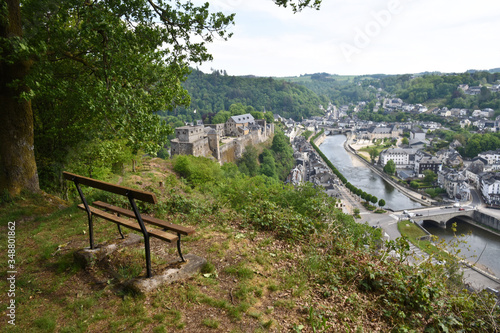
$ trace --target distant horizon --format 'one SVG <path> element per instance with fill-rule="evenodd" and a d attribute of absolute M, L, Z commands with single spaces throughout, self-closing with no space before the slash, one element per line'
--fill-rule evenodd
<path fill-rule="evenodd" d="M 492 73 L 496 72 L 500 72 L 500 66 L 488 69 L 476 69 L 472 68 L 461 72 L 451 72 L 433 71 L 429 71 L 401 73 L 393 73 L 395 74 L 388 73 L 381 73 L 359 74 L 347 74 L 329 73 L 325 71 L 306 73 L 295 75 L 276 76 L 270 75 L 243 74 L 239 75 L 228 73 L 226 69 L 222 68 L 213 68 L 212 71 L 208 72 L 200 68 L 193 68 L 200 71 L 205 74 L 210 74 L 214 71 L 226 71 L 228 76 L 247 77 L 280 78 L 291 78 L 296 77 L 307 76 L 317 74 L 327 74 L 331 76 L 373 76 L 379 75 L 392 76 L 403 75 L 430 74 L 445 74 L 447 75 L 462 74 L 473 71 L 476 72 L 488 72 Z"/>

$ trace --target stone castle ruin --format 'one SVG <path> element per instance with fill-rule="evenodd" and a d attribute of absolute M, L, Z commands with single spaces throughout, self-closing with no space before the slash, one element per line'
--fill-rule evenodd
<path fill-rule="evenodd" d="M 274 133 L 274 124 L 267 124 L 265 119 L 256 119 L 250 114 L 244 114 L 230 117 L 225 124 L 211 124 L 205 125 L 201 124 L 192 126 L 183 126 L 175 129 L 176 138 L 171 140 L 171 155 L 188 155 L 209 157 L 213 157 L 222 164 L 226 162 L 234 162 L 241 157 L 246 146 L 259 144 L 269 139 Z"/>

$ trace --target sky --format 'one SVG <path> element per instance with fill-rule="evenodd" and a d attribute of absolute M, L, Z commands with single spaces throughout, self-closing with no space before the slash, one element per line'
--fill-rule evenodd
<path fill-rule="evenodd" d="M 270 0 L 209 0 L 211 10 L 235 14 L 235 24 L 228 29 L 234 35 L 227 41 L 217 40 L 206 47 L 215 59 L 197 67 L 205 73 L 211 73 L 211 69 L 226 70 L 229 75 L 252 75 L 270 77 L 296 76 L 321 72 L 343 75 L 386 74 L 401 74 L 433 71 L 462 73 L 469 69 L 488 69 L 500 67 L 500 0 L 323 0 L 320 10 L 307 9 L 295 14 L 288 8 L 279 7 Z M 197 5 L 205 0 L 192 0 Z"/>

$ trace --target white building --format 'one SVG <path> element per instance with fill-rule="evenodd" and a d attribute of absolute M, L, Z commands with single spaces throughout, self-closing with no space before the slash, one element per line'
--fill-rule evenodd
<path fill-rule="evenodd" d="M 480 177 L 480 181 L 481 185 L 480 187 L 483 198 L 488 204 L 492 204 L 499 205 L 500 203 L 500 173 L 483 173 Z"/>
<path fill-rule="evenodd" d="M 496 164 L 500 163 L 500 149 L 498 149 L 494 151 L 489 151 L 483 152 L 478 154 L 478 157 L 485 158 L 483 159 L 487 160 L 488 164 Z"/>
<path fill-rule="evenodd" d="M 460 122 L 460 127 L 463 128 L 467 127 L 471 125 L 471 121 L 468 119 L 462 119 Z"/>
<path fill-rule="evenodd" d="M 397 168 L 402 168 L 407 167 L 414 162 L 416 150 L 415 149 L 395 148 L 389 148 L 382 151 L 379 156 L 379 163 L 383 166 L 385 166 L 389 160 L 393 160 Z"/>
<path fill-rule="evenodd" d="M 299 164 L 293 169 L 292 169 L 288 177 L 288 182 L 293 184 L 294 185 L 298 185 L 303 183 L 304 181 L 305 169 L 303 165 Z"/>

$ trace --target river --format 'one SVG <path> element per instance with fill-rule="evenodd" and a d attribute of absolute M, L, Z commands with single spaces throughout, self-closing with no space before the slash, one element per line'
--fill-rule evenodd
<path fill-rule="evenodd" d="M 325 140 L 319 147 L 324 154 L 333 164 L 346 178 L 350 183 L 368 193 L 386 201 L 386 208 L 390 208 L 394 210 L 401 210 L 422 207 L 419 203 L 413 201 L 393 187 L 370 169 L 360 163 L 353 162 L 352 158 L 354 158 L 345 151 L 343 144 L 346 140 L 346 136 L 342 135 L 336 135 L 332 136 L 327 136 Z"/>
<path fill-rule="evenodd" d="M 328 136 L 325 140 L 319 147 L 324 154 L 333 164 L 346 178 L 352 184 L 366 192 L 386 201 L 386 206 L 395 210 L 401 210 L 422 207 L 419 203 L 413 201 L 400 192 L 363 164 L 357 161 L 353 161 L 353 157 L 345 151 L 343 144 L 347 137 L 343 135 L 335 135 L 333 136 Z M 489 268 L 496 276 L 500 276 L 500 260 L 497 259 L 500 252 L 500 237 L 462 221 L 457 222 L 458 247 L 461 251 L 460 255 L 472 263 L 476 262 Z M 424 227 L 432 234 L 437 236 L 442 239 L 447 243 L 453 242 L 455 234 L 451 229 L 450 225 L 447 229 L 443 229 L 432 224 L 424 224 Z"/>
<path fill-rule="evenodd" d="M 498 259 L 500 252 L 500 238 L 496 235 L 463 221 L 456 219 L 452 221 L 457 223 L 456 234 L 452 229 L 451 224 L 448 224 L 446 229 L 443 229 L 434 224 L 426 222 L 422 224 L 427 231 L 443 240 L 449 244 L 456 244 L 460 252 L 459 256 L 463 257 L 472 263 L 477 262 L 489 268 L 494 275 L 500 278 L 500 262 Z"/>

